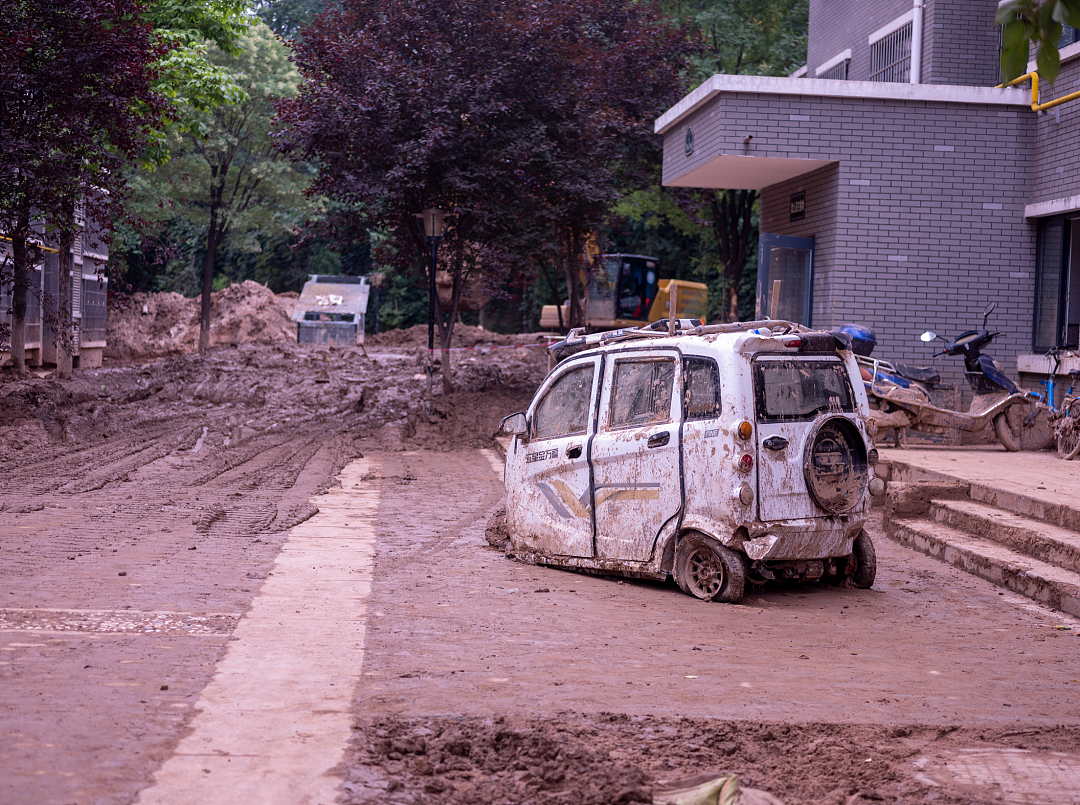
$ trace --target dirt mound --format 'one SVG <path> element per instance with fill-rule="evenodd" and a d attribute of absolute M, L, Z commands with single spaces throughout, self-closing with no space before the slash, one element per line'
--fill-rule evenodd
<path fill-rule="evenodd" d="M 135 294 L 123 310 L 109 312 L 105 357 L 127 361 L 193 352 L 197 350 L 200 325 L 200 301 L 198 297 L 189 299 L 173 292 L 149 294 Z M 212 294 L 210 342 L 212 346 L 233 345 L 254 342 L 269 343 L 296 341 L 296 326 L 290 319 L 295 303 L 296 294 L 276 295 L 266 287 L 249 280 L 229 287 Z"/>
<path fill-rule="evenodd" d="M 529 336 L 520 336 L 497 333 L 477 327 L 459 324 L 454 327 L 452 344 L 453 348 L 473 347 L 485 344 L 501 345 L 518 343 Z M 426 347 L 428 342 L 427 324 L 410 327 L 385 331 L 377 335 L 368 335 L 365 344 L 383 347 Z M 440 344 L 439 335 L 436 328 L 435 339 L 436 349 Z"/>

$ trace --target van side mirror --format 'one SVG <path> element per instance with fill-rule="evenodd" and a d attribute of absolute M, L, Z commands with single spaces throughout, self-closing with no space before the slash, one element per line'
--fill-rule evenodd
<path fill-rule="evenodd" d="M 526 417 L 524 413 L 518 412 L 503 418 L 500 425 L 499 432 L 508 435 L 525 435 L 528 430 L 528 425 Z"/>
<path fill-rule="evenodd" d="M 925 331 L 920 337 L 921 341 L 925 342 L 929 342 L 934 340 L 938 338 L 937 334 L 932 331 Z"/>

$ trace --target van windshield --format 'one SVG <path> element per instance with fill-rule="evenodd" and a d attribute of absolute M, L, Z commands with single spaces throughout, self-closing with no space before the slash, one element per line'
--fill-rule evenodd
<path fill-rule="evenodd" d="M 822 413 L 841 413 L 854 411 L 853 397 L 844 366 L 840 361 L 827 359 L 787 358 L 778 359 L 760 358 L 754 362 L 754 378 L 758 422 L 797 421 L 811 420 Z"/>

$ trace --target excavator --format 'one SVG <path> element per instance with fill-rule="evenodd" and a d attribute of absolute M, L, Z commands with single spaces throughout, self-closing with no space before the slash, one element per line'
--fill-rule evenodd
<path fill-rule="evenodd" d="M 586 329 L 596 331 L 642 326 L 669 317 L 669 302 L 675 297 L 675 317 L 682 319 L 698 319 L 704 322 L 707 314 L 707 286 L 702 283 L 660 277 L 659 263 L 656 257 L 628 254 L 601 254 L 594 264 L 595 268 L 588 277 L 583 270 L 581 277 L 585 293 L 584 308 Z M 542 307 L 540 323 L 541 329 L 560 329 L 559 305 L 546 305 Z M 569 303 L 562 307 L 562 329 L 568 328 Z"/>

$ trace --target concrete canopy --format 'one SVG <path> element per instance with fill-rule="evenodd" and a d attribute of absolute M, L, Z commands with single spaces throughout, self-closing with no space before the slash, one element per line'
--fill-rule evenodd
<path fill-rule="evenodd" d="M 813 171 L 831 164 L 830 160 L 761 157 L 729 155 L 719 155 L 673 180 L 666 182 L 667 186 L 724 189 L 753 189 L 758 190 Z"/>

